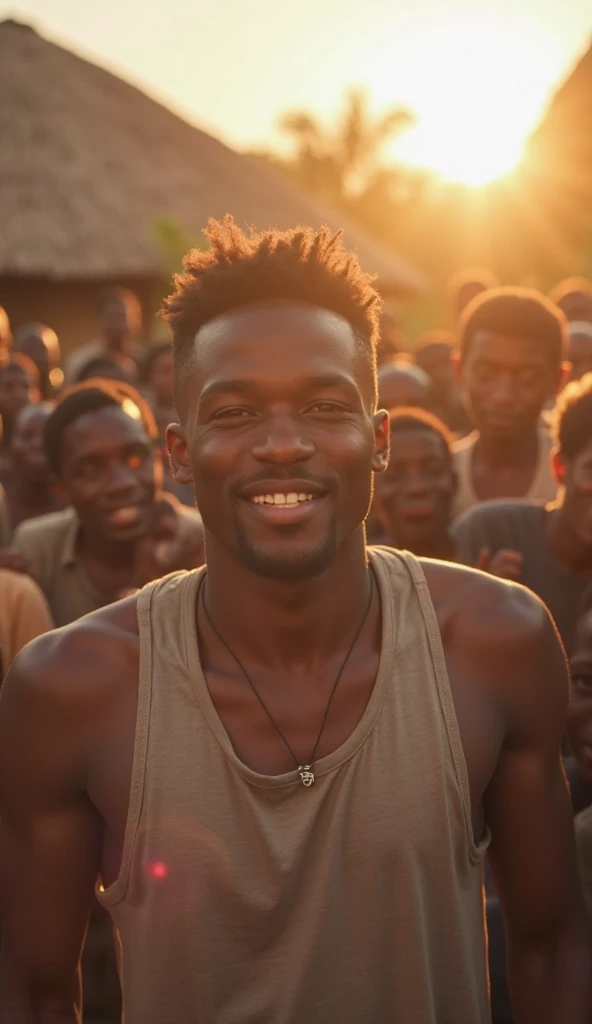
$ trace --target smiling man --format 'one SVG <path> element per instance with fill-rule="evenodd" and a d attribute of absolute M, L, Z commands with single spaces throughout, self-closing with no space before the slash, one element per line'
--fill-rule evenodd
<path fill-rule="evenodd" d="M 459 481 L 454 514 L 460 515 L 481 501 L 496 498 L 530 498 L 548 501 L 555 497 L 557 488 L 550 466 L 551 438 L 541 425 L 541 414 L 547 402 L 554 397 L 562 382 L 566 334 L 565 322 L 561 312 L 535 290 L 502 288 L 486 293 L 468 306 L 461 321 L 460 336 L 462 380 L 466 401 L 477 429 L 455 446 L 455 467 Z"/>
<path fill-rule="evenodd" d="M 46 458 L 67 509 L 30 519 L 16 530 L 13 545 L 26 561 L 48 600 L 56 625 L 64 625 L 117 599 L 123 593 L 164 572 L 157 564 L 158 553 L 170 551 L 173 541 L 182 560 L 178 565 L 166 561 L 166 570 L 201 564 L 202 531 L 197 511 L 179 506 L 170 495 L 165 502 L 161 491 L 162 468 L 154 451 L 155 423 L 149 408 L 134 389 L 121 384 L 93 381 L 69 390 L 44 424 Z"/>
<path fill-rule="evenodd" d="M 207 571 L 174 575 L 31 646 L 17 661 L 0 702 L 0 799 L 4 877 L 0 1011 L 6 1020 L 75 1020 L 76 964 L 95 883 L 120 935 L 124 1019 L 130 1024 L 178 1022 L 310 1024 L 484 1024 L 489 1018 L 482 888 L 483 859 L 489 840 L 510 937 L 511 978 L 517 1021 L 588 1024 L 592 1008 L 590 947 L 578 891 L 570 807 L 558 753 L 568 697 L 563 655 L 544 607 L 525 590 L 464 568 L 366 548 L 364 527 L 375 475 L 388 463 L 388 417 L 376 409 L 375 347 L 379 302 L 370 281 L 327 229 L 243 235 L 232 222 L 209 224 L 210 250 L 191 253 L 166 308 L 175 340 L 177 424 L 167 437 L 178 480 L 193 483 L 206 530 Z"/>
<path fill-rule="evenodd" d="M 389 418 L 390 440 L 390 455 L 388 469 L 377 477 L 373 509 L 375 517 L 384 529 L 386 542 L 421 556 L 455 561 L 457 548 L 450 532 L 452 506 L 456 485 L 451 452 L 452 436 L 446 427 L 434 416 L 422 410 L 403 408 L 391 413 Z"/>

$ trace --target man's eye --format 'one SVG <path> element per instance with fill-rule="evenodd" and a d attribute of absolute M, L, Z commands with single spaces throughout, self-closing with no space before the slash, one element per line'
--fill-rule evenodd
<path fill-rule="evenodd" d="M 213 418 L 218 420 L 221 419 L 235 419 L 248 418 L 251 414 L 247 409 L 240 407 L 230 407 L 219 410 L 214 414 Z"/>
<path fill-rule="evenodd" d="M 329 413 L 339 413 L 345 411 L 345 407 L 339 403 L 327 401 L 322 402 L 317 402 L 308 409 L 312 412 Z"/>
<path fill-rule="evenodd" d="M 137 454 L 130 455 L 127 460 L 127 464 L 130 469 L 136 470 L 141 468 L 145 461 L 145 457 L 143 455 L 136 453 Z"/>
<path fill-rule="evenodd" d="M 537 371 L 531 369 L 522 371 L 519 375 L 519 381 L 521 385 L 527 386 L 531 386 L 538 383 L 539 379 L 539 375 Z"/>
<path fill-rule="evenodd" d="M 572 686 L 582 691 L 588 692 L 592 693 L 592 675 L 574 674 L 576 675 L 572 675 Z"/>

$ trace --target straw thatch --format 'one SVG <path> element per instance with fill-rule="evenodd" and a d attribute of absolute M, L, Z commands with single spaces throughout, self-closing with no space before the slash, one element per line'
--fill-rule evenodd
<path fill-rule="evenodd" d="M 316 203 L 271 171 L 238 154 L 179 117 L 131 85 L 38 35 L 33 29 L 10 20 L 0 23 L 0 274 L 12 277 L 31 277 L 61 280 L 156 276 L 161 268 L 162 254 L 155 236 L 155 223 L 166 217 L 196 237 L 209 216 L 220 217 L 230 211 L 241 225 L 290 227 L 298 223 L 341 225 L 344 218 Z M 414 292 L 424 287 L 421 276 L 358 228 L 346 223 L 346 241 L 358 254 L 365 269 L 378 274 L 382 289 L 393 292 Z"/>

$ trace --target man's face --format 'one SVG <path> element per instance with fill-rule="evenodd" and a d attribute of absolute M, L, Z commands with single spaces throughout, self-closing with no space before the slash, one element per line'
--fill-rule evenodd
<path fill-rule="evenodd" d="M 30 403 L 34 397 L 31 382 L 25 369 L 16 365 L 7 367 L 0 372 L 0 414 L 7 422 L 12 422 L 21 409 Z"/>
<path fill-rule="evenodd" d="M 344 542 L 359 528 L 370 508 L 373 472 L 383 469 L 389 444 L 386 414 L 373 414 L 373 386 L 370 370 L 363 362 L 352 328 L 344 319 L 324 310 L 290 302 L 251 305 L 215 319 L 201 329 L 180 395 L 187 411 L 183 428 L 169 428 L 167 439 L 179 483 L 193 478 L 198 506 L 204 522 L 208 553 L 222 547 L 253 574 L 288 580 L 314 577 L 330 567 Z"/>
<path fill-rule="evenodd" d="M 535 429 L 545 403 L 557 390 L 560 377 L 559 370 L 553 368 L 544 348 L 534 339 L 510 337 L 480 330 L 472 339 L 462 370 L 463 386 L 477 426 L 482 435 L 496 439 L 509 441 L 521 438 L 524 433 Z"/>
<path fill-rule="evenodd" d="M 574 652 L 570 660 L 571 689 L 568 722 L 568 736 L 573 753 L 586 776 L 592 780 L 592 611 L 590 611 L 579 620 L 576 630 Z"/>
<path fill-rule="evenodd" d="M 592 436 L 588 443 L 574 458 L 561 463 L 563 467 L 563 477 L 561 481 L 565 488 L 563 504 L 564 513 L 568 518 L 571 527 L 580 541 L 592 549 Z"/>
<path fill-rule="evenodd" d="M 87 413 L 75 420 L 63 433 L 61 454 L 62 468 L 60 481 L 68 499 L 77 512 L 85 531 L 109 542 L 129 543 L 144 534 L 149 520 L 157 482 L 157 466 L 152 444 L 135 405 L 129 401 L 129 414 L 119 407 L 109 407 Z"/>
<path fill-rule="evenodd" d="M 149 383 L 153 393 L 157 406 L 172 408 L 174 407 L 174 369 L 173 352 L 170 350 L 163 353 L 156 358 L 154 362 L 151 370 Z"/>
<path fill-rule="evenodd" d="M 438 400 L 448 398 L 451 392 L 455 390 L 456 382 L 450 347 L 441 343 L 427 346 L 417 354 L 417 363 L 428 375 L 432 383 L 432 394 Z"/>
<path fill-rule="evenodd" d="M 580 333 L 570 334 L 567 357 L 567 361 L 571 364 L 570 381 L 578 380 L 587 373 L 592 372 L 592 328 L 590 333 Z"/>
<path fill-rule="evenodd" d="M 26 407 L 18 414 L 15 424 L 11 444 L 14 462 L 18 471 L 28 483 L 47 483 L 50 478 L 50 472 L 45 453 L 44 444 L 44 428 L 51 411 L 51 407 L 44 405 L 31 405 Z"/>
<path fill-rule="evenodd" d="M 378 518 L 385 525 L 392 540 L 398 547 L 413 551 L 442 538 L 447 533 L 450 523 L 450 511 L 455 489 L 455 479 L 449 454 L 442 439 L 432 430 L 424 426 L 392 432 L 389 466 L 376 482 L 375 510 Z"/>
<path fill-rule="evenodd" d="M 101 327 L 103 335 L 107 340 L 114 341 L 120 341 L 129 337 L 135 333 L 137 329 L 137 325 L 132 310 L 125 302 L 119 301 L 112 301 L 105 304 L 101 311 Z"/>

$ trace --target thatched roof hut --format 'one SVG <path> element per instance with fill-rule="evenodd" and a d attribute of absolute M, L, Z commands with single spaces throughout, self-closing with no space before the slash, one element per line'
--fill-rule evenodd
<path fill-rule="evenodd" d="M 42 319 L 53 324 L 69 345 L 91 332 L 94 309 L 88 311 L 92 290 L 107 283 L 122 283 L 136 289 L 146 303 L 163 271 L 163 254 L 154 227 L 163 218 L 179 225 L 196 238 L 208 217 L 232 213 L 240 224 L 287 227 L 302 223 L 344 226 L 347 244 L 356 249 L 364 267 L 377 274 L 385 294 L 414 293 L 424 286 L 420 275 L 360 229 L 309 198 L 271 170 L 234 151 L 187 122 L 133 86 L 37 34 L 31 27 L 10 20 L 0 23 L 0 300 L 14 319 Z"/>

